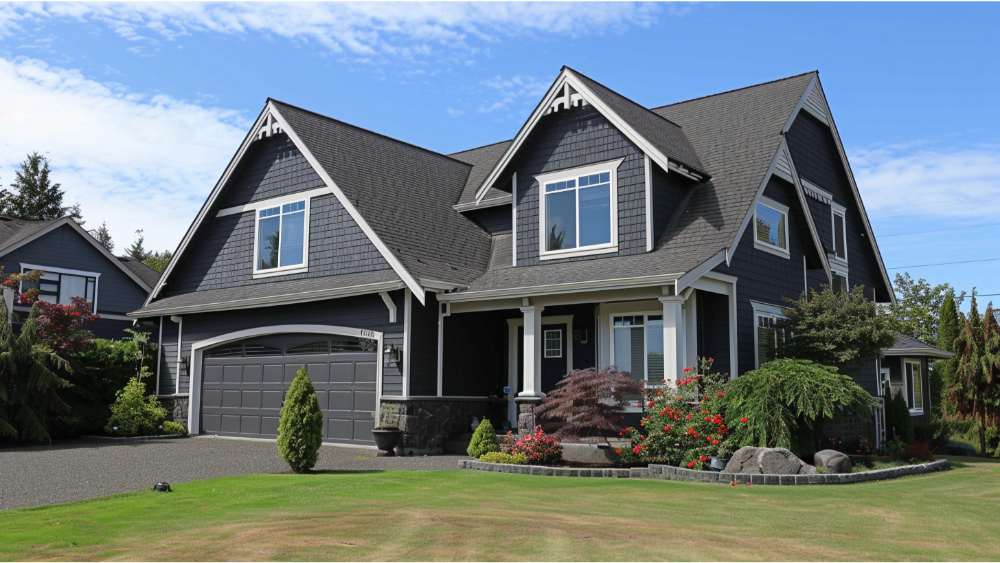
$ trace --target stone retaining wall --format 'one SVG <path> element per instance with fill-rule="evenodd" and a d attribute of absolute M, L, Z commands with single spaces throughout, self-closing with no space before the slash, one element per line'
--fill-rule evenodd
<path fill-rule="evenodd" d="M 892 479 L 905 476 L 931 473 L 949 469 L 948 460 L 942 459 L 931 463 L 846 474 L 774 475 L 752 474 L 726 474 L 717 472 L 694 470 L 663 465 L 650 465 L 646 468 L 611 468 L 589 469 L 489 463 L 473 460 L 458 460 L 459 469 L 527 475 L 582 477 L 621 478 L 643 478 L 727 484 L 733 482 L 740 484 L 748 482 L 755 485 L 843 484 Z"/>

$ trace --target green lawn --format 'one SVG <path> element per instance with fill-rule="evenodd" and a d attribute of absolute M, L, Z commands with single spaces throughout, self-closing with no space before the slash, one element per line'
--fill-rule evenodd
<path fill-rule="evenodd" d="M 501 475 L 470 472 L 409 472 L 264 475 L 208 480 L 176 485 L 172 494 L 141 492 L 64 505 L 0 512 L 0 560 L 527 560 L 998 560 L 1000 552 L 1000 463 L 974 460 L 948 472 L 884 482 L 836 486 L 726 486 L 692 483 Z"/>

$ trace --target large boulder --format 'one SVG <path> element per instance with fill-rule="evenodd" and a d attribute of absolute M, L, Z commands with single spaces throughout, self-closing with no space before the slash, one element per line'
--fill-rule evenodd
<path fill-rule="evenodd" d="M 846 454 L 830 449 L 817 452 L 814 456 L 814 463 L 817 468 L 822 467 L 826 473 L 835 474 L 843 474 L 852 472 L 852 463 L 850 459 Z"/>
<path fill-rule="evenodd" d="M 744 447 L 734 453 L 728 464 L 722 472 L 727 473 L 761 474 L 778 475 L 813 474 L 817 471 L 813 466 L 807 464 L 798 458 L 791 452 L 784 448 L 770 448 Z"/>

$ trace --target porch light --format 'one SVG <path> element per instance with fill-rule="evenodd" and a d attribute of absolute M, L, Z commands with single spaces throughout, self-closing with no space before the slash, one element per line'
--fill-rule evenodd
<path fill-rule="evenodd" d="M 401 348 L 396 346 L 395 344 L 388 343 L 384 345 L 383 353 L 384 361 L 383 366 L 388 367 L 394 363 L 398 365 L 401 361 Z"/>

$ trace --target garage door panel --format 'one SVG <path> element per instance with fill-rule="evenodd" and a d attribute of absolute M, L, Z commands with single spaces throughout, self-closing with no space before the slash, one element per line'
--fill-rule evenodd
<path fill-rule="evenodd" d="M 353 395 L 353 391 L 344 390 L 329 391 L 329 401 L 328 410 L 333 411 L 349 411 L 353 410 L 354 402 Z"/>
<path fill-rule="evenodd" d="M 256 410 L 261 408 L 261 396 L 262 392 L 258 390 L 243 390 L 241 393 L 241 409 L 252 409 Z"/>
<path fill-rule="evenodd" d="M 377 367 L 375 362 L 356 362 L 354 382 L 375 382 L 377 378 Z"/>
<path fill-rule="evenodd" d="M 298 371 L 305 364 L 299 363 L 290 363 L 284 365 L 284 383 L 291 383 L 296 376 Z"/>
<path fill-rule="evenodd" d="M 317 398 L 321 411 L 328 411 L 328 391 L 316 391 Z"/>
<path fill-rule="evenodd" d="M 204 372 L 204 384 L 217 384 L 222 382 L 223 366 L 210 366 L 206 365 Z"/>
<path fill-rule="evenodd" d="M 261 416 L 261 422 L 260 433 L 264 436 L 273 437 L 277 436 L 277 433 L 280 421 L 278 417 L 274 416 Z"/>
<path fill-rule="evenodd" d="M 228 433 L 238 434 L 240 430 L 240 415 L 221 415 L 221 432 Z"/>
<path fill-rule="evenodd" d="M 223 371 L 223 383 L 227 384 L 230 383 L 240 383 L 243 379 L 243 365 L 232 365 L 230 366 L 224 366 Z"/>
<path fill-rule="evenodd" d="M 238 389 L 225 389 L 222 393 L 222 408 L 240 408 L 241 404 L 241 397 L 240 399 L 241 391 Z"/>
<path fill-rule="evenodd" d="M 376 400 L 376 393 L 373 391 L 363 391 L 359 390 L 354 392 L 353 411 L 361 411 L 372 412 L 375 410 Z"/>
<path fill-rule="evenodd" d="M 353 420 L 345 418 L 337 418 L 328 420 L 328 429 L 327 438 L 332 440 L 345 441 L 351 441 L 353 438 Z"/>
<path fill-rule="evenodd" d="M 263 365 L 245 365 L 243 368 L 243 374 L 242 383 L 258 383 L 262 382 Z"/>
<path fill-rule="evenodd" d="M 329 382 L 329 366 L 328 362 L 318 363 L 311 362 L 306 364 L 308 374 L 311 380 L 315 384 L 324 384 Z"/>
<path fill-rule="evenodd" d="M 265 364 L 263 367 L 263 381 L 266 383 L 283 383 L 283 365 Z"/>
<path fill-rule="evenodd" d="M 262 393 L 262 401 L 261 408 L 266 409 L 280 409 L 282 405 L 282 401 L 284 392 L 275 390 L 264 390 Z"/>
<path fill-rule="evenodd" d="M 354 379 L 354 362 L 331 362 L 329 365 L 329 379 L 330 383 L 353 383 Z"/>
<path fill-rule="evenodd" d="M 221 415 L 215 414 L 204 414 L 202 418 L 202 426 L 206 433 L 216 433 L 221 432 Z"/>
<path fill-rule="evenodd" d="M 217 389 L 211 389 L 213 390 L 206 389 L 203 393 L 203 400 L 202 398 L 203 407 L 209 407 L 218 408 L 222 406 L 222 391 Z"/>
<path fill-rule="evenodd" d="M 368 442 L 373 441 L 372 431 L 375 424 L 373 420 L 363 420 L 355 419 L 353 427 L 353 441 L 364 441 Z"/>

